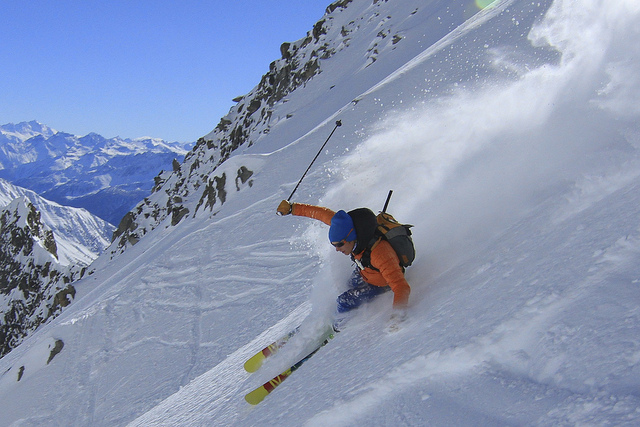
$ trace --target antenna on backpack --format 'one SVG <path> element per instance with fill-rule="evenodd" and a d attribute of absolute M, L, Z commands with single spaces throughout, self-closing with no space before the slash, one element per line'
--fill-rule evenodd
<path fill-rule="evenodd" d="M 382 213 L 385 213 L 389 204 L 391 196 L 392 196 L 393 190 L 389 190 L 389 192 L 385 203 L 383 208 Z"/>

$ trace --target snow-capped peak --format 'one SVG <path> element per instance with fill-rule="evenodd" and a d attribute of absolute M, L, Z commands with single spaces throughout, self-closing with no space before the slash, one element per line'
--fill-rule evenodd
<path fill-rule="evenodd" d="M 3 125 L 0 125 L 0 134 L 6 138 L 22 142 L 34 137 L 41 135 L 48 138 L 58 132 L 57 131 L 37 121 L 34 120 L 29 122 L 23 122 L 16 124 L 11 123 Z"/>

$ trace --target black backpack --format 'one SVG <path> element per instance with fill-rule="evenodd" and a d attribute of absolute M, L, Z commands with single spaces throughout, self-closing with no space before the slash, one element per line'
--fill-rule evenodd
<path fill-rule="evenodd" d="M 399 259 L 399 264 L 403 269 L 411 265 L 415 258 L 415 248 L 411 236 L 411 225 L 399 223 L 393 216 L 385 212 L 375 215 L 369 208 L 360 208 L 348 212 L 354 223 L 354 227 L 356 232 L 357 240 L 354 252 L 356 254 L 363 253 L 360 263 L 366 268 L 378 269 L 371 265 L 371 248 L 381 239 L 387 240 L 391 245 L 395 251 Z"/>

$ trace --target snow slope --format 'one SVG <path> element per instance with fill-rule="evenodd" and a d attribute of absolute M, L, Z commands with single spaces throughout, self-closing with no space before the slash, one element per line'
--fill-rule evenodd
<path fill-rule="evenodd" d="M 254 185 L 232 195 L 212 215 L 186 219 L 176 227 L 160 226 L 112 262 L 103 256 L 94 263 L 97 272 L 77 284 L 78 296 L 69 308 L 0 361 L 0 424 L 5 425 L 556 425 L 638 425 L 640 421 L 640 223 L 640 112 L 637 101 L 640 90 L 639 3 L 629 0 L 498 1 L 474 16 L 468 12 L 476 2 L 399 1 L 389 2 L 354 1 L 333 16 L 337 27 L 362 24 L 348 48 L 331 58 L 331 65 L 277 108 L 282 120 L 262 139 L 228 161 L 252 165 Z M 332 313 L 334 299 L 352 268 L 348 260 L 327 246 L 326 227 L 307 219 L 274 216 L 276 204 L 288 196 L 305 168 L 339 118 L 343 123 L 293 199 L 335 208 L 382 207 L 388 188 L 395 189 L 389 210 L 399 219 L 415 224 L 416 261 L 406 274 L 413 288 L 408 319 L 399 333 L 384 333 L 392 307 L 389 293 L 359 311 L 346 328 L 257 407 L 248 407 L 242 395 L 288 367 Z M 242 370 L 244 359 L 303 320 L 302 332 L 255 375 Z M 403 36 L 399 43 L 383 37 L 374 50 L 366 51 L 382 28 Z M 443 34 L 423 23 L 450 19 Z M 50 360 L 57 341 L 64 341 L 64 349 Z"/>

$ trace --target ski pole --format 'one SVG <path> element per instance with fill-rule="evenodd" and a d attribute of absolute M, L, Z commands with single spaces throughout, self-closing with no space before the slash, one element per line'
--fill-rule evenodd
<path fill-rule="evenodd" d="M 298 182 L 296 186 L 287 200 L 288 201 L 290 201 L 305 176 L 326 145 L 333 134 L 338 127 L 342 125 L 341 120 L 337 120 L 334 128 L 320 149 L 306 170 Z"/>
<path fill-rule="evenodd" d="M 389 192 L 385 203 L 383 208 L 382 213 L 385 213 L 389 204 L 391 196 L 392 196 L 393 190 L 389 190 Z"/>

